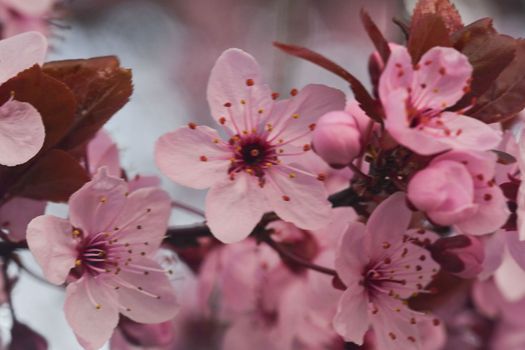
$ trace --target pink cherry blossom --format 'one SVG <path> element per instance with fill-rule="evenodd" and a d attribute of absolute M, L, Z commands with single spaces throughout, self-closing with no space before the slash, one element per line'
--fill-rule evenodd
<path fill-rule="evenodd" d="M 391 44 L 391 55 L 380 78 L 379 93 L 386 115 L 385 126 L 389 133 L 400 143 L 418 154 L 429 155 L 452 149 L 488 150 L 496 147 L 501 139 L 500 133 L 481 121 L 446 109 L 459 101 L 468 90 L 472 72 L 472 68 L 466 56 L 451 48 L 435 47 L 426 52 L 417 64 L 413 64 L 407 49 L 402 46 Z"/>
<path fill-rule="evenodd" d="M 2 26 L 1 36 L 5 38 L 13 36 L 24 32 L 33 31 L 37 31 L 45 35 L 47 35 L 49 31 L 49 22 L 56 0 L 0 0 L 0 19 Z"/>
<path fill-rule="evenodd" d="M 93 179 L 72 195 L 69 202 L 70 212 L 69 220 L 47 215 L 36 217 L 28 226 L 27 239 L 30 250 L 42 268 L 45 276 L 53 284 L 63 284 L 68 276 L 75 279 L 66 289 L 65 314 L 79 341 L 87 349 L 98 349 L 109 339 L 118 322 L 119 312 L 137 323 L 159 323 L 171 318 L 178 312 L 174 292 L 166 273 L 153 258 L 161 243 L 165 233 L 170 212 L 170 199 L 164 191 L 154 188 L 143 188 L 128 194 L 128 187 L 125 181 L 108 175 L 104 167 Z"/>
<path fill-rule="evenodd" d="M 42 147 L 45 136 L 45 130 L 40 113 L 30 103 L 17 101 L 15 95 L 0 107 L 0 164 L 12 166 L 24 163 L 34 156 Z M 36 32 L 28 32 L 0 41 L 0 85 L 24 70 L 34 65 L 43 63 L 47 48 L 47 41 L 42 35 Z"/>
<path fill-rule="evenodd" d="M 496 158 L 495 153 L 472 151 L 450 151 L 433 159 L 427 167 L 416 174 L 411 180 L 408 187 L 408 198 L 419 209 L 425 212 L 432 221 L 441 225 L 455 225 L 461 232 L 475 235 L 491 233 L 495 231 L 505 224 L 510 213 L 504 196 L 501 189 L 494 181 Z"/>
<path fill-rule="evenodd" d="M 228 135 L 228 141 L 222 141 L 217 131 L 205 126 L 197 126 L 193 123 L 161 137 L 156 145 L 156 161 L 162 172 L 176 182 L 197 189 L 211 188 L 207 195 L 205 208 L 207 222 L 215 236 L 223 242 L 229 243 L 241 240 L 248 235 L 265 212 L 273 210 L 283 219 L 305 229 L 316 229 L 325 225 L 329 219 L 330 208 L 324 186 L 317 178 L 303 169 L 301 165 L 287 163 L 287 156 L 299 155 L 310 150 L 310 135 L 318 118 L 328 111 L 344 109 L 344 96 L 340 91 L 320 85 L 309 85 L 300 91 L 293 89 L 291 99 L 276 102 L 272 97 L 276 97 L 262 79 L 260 69 L 254 58 L 239 49 L 229 49 L 220 56 L 211 72 L 207 93 L 212 115 Z"/>
<path fill-rule="evenodd" d="M 367 330 L 372 327 L 375 334 L 377 349 L 386 350 L 419 349 L 420 339 L 418 323 L 427 316 L 410 309 L 403 301 L 418 293 L 422 292 L 439 268 L 432 260 L 428 251 L 414 242 L 433 238 L 433 233 L 423 230 L 408 230 L 411 214 L 405 203 L 405 195 L 397 192 L 381 203 L 373 212 L 366 226 L 358 222 L 353 223 L 342 237 L 336 258 L 335 264 L 338 275 L 347 288 L 340 300 L 333 323 L 336 331 L 348 341 L 361 345 Z"/>

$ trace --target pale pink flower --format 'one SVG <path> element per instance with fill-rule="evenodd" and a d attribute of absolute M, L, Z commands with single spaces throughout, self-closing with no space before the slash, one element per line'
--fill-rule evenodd
<path fill-rule="evenodd" d="M 17 101 L 15 95 L 0 107 L 0 151 L 0 164 L 12 166 L 24 163 L 34 156 L 40 149 L 44 143 L 45 131 L 40 113 L 30 103 Z M 43 63 L 47 48 L 47 41 L 42 35 L 36 32 L 28 32 L 11 38 L 0 41 L 0 85 L 4 83 L 26 69 Z"/>
<path fill-rule="evenodd" d="M 489 152 L 467 151 L 450 151 L 433 159 L 431 163 L 424 169 L 415 174 L 408 185 L 408 198 L 419 209 L 425 212 L 432 221 L 441 225 L 454 225 L 464 233 L 477 235 L 491 233 L 495 231 L 505 224 L 510 213 L 508 209 L 506 200 L 501 189 L 494 180 L 496 159 L 496 154 Z"/>
<path fill-rule="evenodd" d="M 104 168 L 93 179 L 72 195 L 69 202 L 70 210 L 69 220 L 48 215 L 40 216 L 32 220 L 28 227 L 27 238 L 29 248 L 42 268 L 46 279 L 55 284 L 63 284 L 68 276 L 77 279 L 67 286 L 64 312 L 79 341 L 87 349 L 98 349 L 109 339 L 118 322 L 120 313 L 137 322 L 144 323 L 159 323 L 171 318 L 178 312 L 174 292 L 166 273 L 153 258 L 165 234 L 171 207 L 170 199 L 164 191 L 154 188 L 143 188 L 128 194 L 128 187 L 125 181 L 108 175 Z"/>
<path fill-rule="evenodd" d="M 425 286 L 431 281 L 438 268 L 427 250 L 416 244 L 422 240 L 430 240 L 436 234 L 423 230 L 408 230 L 411 214 L 405 203 L 405 197 L 401 192 L 392 195 L 378 206 L 371 215 L 366 226 L 358 222 L 352 223 L 342 238 L 337 253 L 335 264 L 338 275 L 347 288 L 340 300 L 333 323 L 335 330 L 348 341 L 361 345 L 366 332 L 371 326 L 375 333 L 377 348 L 383 350 L 419 349 L 420 340 L 418 324 L 427 316 L 410 309 L 403 301 L 424 290 Z"/>
<path fill-rule="evenodd" d="M 2 23 L 1 36 L 5 38 L 13 36 L 24 32 L 33 31 L 37 31 L 45 35 L 49 33 L 49 23 L 53 8 L 58 0 L 0 0 L 0 22 Z"/>
<path fill-rule="evenodd" d="M 487 150 L 497 147 L 501 139 L 500 133 L 481 121 L 462 115 L 458 112 L 447 111 L 447 108 L 453 106 L 468 90 L 472 72 L 472 67 L 465 56 L 455 49 L 442 47 L 435 47 L 426 52 L 417 64 L 413 65 L 411 58 L 406 48 L 391 43 L 391 54 L 385 69 L 380 78 L 379 93 L 386 115 L 385 126 L 389 133 L 401 144 L 422 155 L 429 155 L 452 149 L 464 149 Z"/>
<path fill-rule="evenodd" d="M 205 126 L 197 126 L 192 123 L 160 138 L 156 146 L 156 161 L 162 172 L 176 182 L 197 189 L 211 188 L 207 195 L 205 207 L 207 222 L 215 236 L 223 242 L 231 243 L 243 239 L 252 231 L 264 212 L 273 210 L 283 219 L 305 229 L 315 229 L 324 226 L 330 218 L 330 207 L 323 184 L 299 165 L 287 163 L 287 156 L 302 154 L 310 150 L 310 135 L 318 118 L 327 112 L 344 108 L 344 96 L 340 91 L 320 85 L 309 85 L 300 91 L 292 90 L 292 98 L 282 101 L 274 101 L 272 91 L 262 80 L 260 69 L 253 57 L 238 49 L 229 49 L 220 56 L 211 72 L 207 93 L 212 115 L 228 134 L 229 140 L 224 142 L 215 130 Z"/>

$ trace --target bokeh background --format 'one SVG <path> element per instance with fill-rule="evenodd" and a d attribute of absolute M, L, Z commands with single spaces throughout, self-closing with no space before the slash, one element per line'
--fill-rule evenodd
<path fill-rule="evenodd" d="M 205 96 L 205 90 L 209 72 L 215 60 L 225 48 L 237 47 L 248 51 L 257 58 L 274 90 L 285 93 L 292 88 L 315 82 L 337 87 L 350 94 L 346 84 L 336 77 L 310 64 L 284 54 L 272 47 L 272 41 L 279 41 L 306 46 L 324 54 L 348 69 L 368 85 L 367 62 L 372 48 L 359 22 L 359 9 L 366 8 L 389 40 L 400 40 L 399 30 L 391 21 L 393 16 L 406 20 L 416 0 L 149 0 L 72 0 L 61 3 L 62 10 L 52 19 L 50 60 L 111 55 L 117 55 L 124 66 L 133 69 L 135 90 L 131 102 L 109 122 L 106 128 L 119 146 L 124 167 L 132 174 L 160 174 L 155 165 L 153 155 L 155 141 L 162 134 L 192 120 L 202 124 L 212 124 Z M 62 314 L 63 290 L 43 284 L 24 273 L 14 292 L 14 305 L 19 319 L 45 336 L 49 342 L 51 350 L 71 350 L 80 349 Z M 525 1 L 515 0 L 454 0 L 466 23 L 488 15 L 495 19 L 495 27 L 501 32 L 516 36 L 525 36 Z M 205 193 L 180 187 L 163 178 L 163 186 L 176 200 L 202 208 Z M 184 212 L 174 211 L 171 220 L 173 224 L 188 224 L 200 219 Z M 53 204 L 48 211 L 65 215 L 65 207 Z M 0 322 L 8 323 L 9 311 L 0 309 Z M 39 273 L 38 267 L 30 262 L 31 257 L 26 253 L 30 268 Z M 179 275 L 188 275 L 181 266 Z M 186 276 L 186 283 L 191 283 L 191 276 Z M 4 332 L 0 336 L 5 339 L 9 335 Z"/>

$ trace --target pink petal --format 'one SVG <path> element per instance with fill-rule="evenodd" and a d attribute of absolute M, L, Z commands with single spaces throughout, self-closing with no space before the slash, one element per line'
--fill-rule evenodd
<path fill-rule="evenodd" d="M 22 1 L 16 0 L 3 0 L 3 6 L 7 6 L 26 16 L 42 16 L 46 14 L 46 12 L 51 11 L 55 0 L 26 0 Z"/>
<path fill-rule="evenodd" d="M 484 242 L 484 252 L 485 258 L 483 264 L 483 270 L 478 276 L 479 280 L 484 280 L 488 278 L 498 269 L 501 264 L 503 259 L 503 255 L 505 251 L 506 241 L 505 236 L 503 231 L 499 231 L 489 237 L 484 237 L 483 244 Z"/>
<path fill-rule="evenodd" d="M 504 235 L 506 239 L 508 249 L 512 257 L 524 271 L 525 269 L 525 242 L 519 240 L 518 232 L 513 231 L 505 232 L 498 233 Z"/>
<path fill-rule="evenodd" d="M 96 350 L 101 348 L 105 342 L 109 340 L 118 322 L 119 316 L 118 309 L 115 303 L 116 297 L 116 291 L 108 288 L 104 288 L 96 278 L 88 277 L 84 277 L 67 286 L 66 293 L 66 298 L 64 308 L 66 319 L 80 342 L 86 350 Z"/>
<path fill-rule="evenodd" d="M 121 171 L 119 158 L 119 154 L 117 146 L 106 131 L 100 130 L 87 146 L 87 155 L 89 162 L 89 170 L 91 174 L 95 174 L 100 167 L 106 166 L 109 175 L 117 177 L 121 177 Z"/>
<path fill-rule="evenodd" d="M 412 60 L 405 46 L 390 44 L 391 55 L 383 72 L 381 75 L 379 83 L 379 94 L 382 102 L 390 99 L 389 95 L 394 91 L 400 89 L 405 90 L 412 86 L 413 72 Z"/>
<path fill-rule="evenodd" d="M 113 237 L 132 245 L 139 245 L 134 248 L 147 253 L 156 251 L 159 247 L 166 232 L 167 226 L 171 211 L 171 199 L 165 191 L 157 188 L 143 188 L 135 191 L 130 194 L 120 212 L 119 216 L 111 223 L 112 227 L 109 228 L 113 234 Z"/>
<path fill-rule="evenodd" d="M 234 180 L 226 179 L 215 184 L 209 191 L 206 198 L 205 209 L 207 223 L 215 237 L 225 243 L 231 243 L 239 241 L 247 237 L 256 225 L 264 213 L 269 210 L 269 206 L 259 186 L 257 178 L 244 173 L 239 173 Z"/>
<path fill-rule="evenodd" d="M 47 49 L 47 40 L 43 35 L 37 32 L 26 32 L 0 41 L 0 60 L 1 64 L 0 75 L 0 85 L 24 70 L 29 68 L 36 64 L 41 65 L 44 61 Z"/>
<path fill-rule="evenodd" d="M 370 260 L 369 253 L 369 247 L 366 243 L 367 239 L 365 225 L 359 222 L 354 222 L 349 225 L 347 230 L 341 237 L 338 247 L 335 259 L 335 267 L 339 277 L 347 286 L 357 284 L 362 278 L 363 270 Z"/>
<path fill-rule="evenodd" d="M 193 126 L 180 128 L 173 132 L 164 135 L 157 141 L 155 155 L 157 164 L 163 173 L 176 182 L 182 185 L 198 189 L 208 188 L 218 181 L 227 177 L 228 170 L 232 153 L 222 141 L 216 143 L 220 138 L 217 132 L 209 127 L 203 126 L 194 127 Z"/>
<path fill-rule="evenodd" d="M 212 115 L 217 122 L 227 126 L 236 133 L 240 133 L 243 130 L 249 130 L 256 125 L 247 125 L 255 121 L 253 119 L 266 116 L 270 109 L 269 107 L 272 102 L 272 92 L 268 86 L 263 81 L 259 65 L 251 55 L 239 49 L 228 49 L 221 54 L 212 69 L 207 89 L 207 96 Z M 264 113 L 257 113 L 261 108 Z M 225 122 L 221 122 L 221 118 L 225 118 Z"/>
<path fill-rule="evenodd" d="M 331 214 L 331 206 L 327 199 L 328 195 L 322 182 L 315 177 L 305 173 L 299 166 L 295 165 L 287 169 L 280 165 L 268 170 L 267 175 L 266 183 L 263 189 L 265 195 L 273 210 L 284 220 L 292 223 L 299 228 L 310 230 L 320 229 L 329 223 Z"/>
<path fill-rule="evenodd" d="M 383 250 L 382 246 L 386 242 L 394 243 L 402 239 L 403 235 L 406 233 L 412 216 L 412 213 L 406 205 L 406 197 L 401 191 L 393 194 L 381 203 L 372 213 L 367 224 L 367 232 L 371 235 L 372 243 L 372 250 L 379 247 L 379 250 Z"/>
<path fill-rule="evenodd" d="M 502 263 L 494 274 L 494 280 L 500 291 L 508 302 L 515 302 L 525 297 L 525 272 L 512 257 L 508 251 L 504 251 Z"/>
<path fill-rule="evenodd" d="M 295 96 L 287 100 L 279 102 L 281 107 L 278 112 L 274 112 L 267 122 L 273 125 L 273 130 L 269 136 L 270 139 L 275 138 L 283 139 L 285 141 L 292 141 L 292 144 L 303 146 L 310 143 L 312 127 L 317 121 L 322 116 L 328 112 L 335 111 L 342 111 L 345 107 L 345 96 L 341 91 L 323 85 L 311 84 L 305 87 Z"/>
<path fill-rule="evenodd" d="M 364 288 L 357 283 L 350 286 L 341 298 L 338 305 L 337 312 L 333 320 L 333 326 L 336 332 L 340 335 L 347 341 L 355 343 L 358 345 L 363 345 L 364 336 L 370 325 L 368 314 L 368 300 Z"/>
<path fill-rule="evenodd" d="M 43 215 L 35 218 L 29 223 L 27 231 L 27 242 L 31 252 L 42 269 L 45 277 L 52 283 L 59 285 L 63 283 L 68 275 L 70 270 L 74 267 L 77 256 L 76 242 L 73 238 L 72 233 L 72 228 L 68 221 L 63 219 L 47 215 Z"/>
<path fill-rule="evenodd" d="M 497 148 L 502 138 L 502 133 L 488 125 L 476 119 L 452 112 L 441 113 L 441 120 L 447 129 L 449 129 L 451 133 L 449 137 L 442 137 L 441 141 L 446 144 L 455 149 L 463 149 L 483 151 Z"/>
<path fill-rule="evenodd" d="M 70 210 L 69 214 L 72 225 L 84 231 L 85 235 L 97 234 L 104 231 L 111 229 L 110 225 L 119 214 L 126 202 L 128 193 L 128 188 L 126 182 L 119 178 L 108 176 L 106 168 L 101 168 L 91 181 L 87 183 L 70 197 L 69 204 Z"/>
<path fill-rule="evenodd" d="M 16 242 L 24 240 L 26 235 L 27 226 L 32 219 L 40 215 L 44 214 L 47 203 L 43 201 L 38 201 L 30 199 L 18 197 L 15 197 L 0 207 L 0 223 L 2 228 L 8 232 L 9 239 Z"/>
<path fill-rule="evenodd" d="M 147 176 L 137 175 L 132 178 L 132 179 L 128 180 L 128 185 L 130 192 L 133 192 L 141 188 L 152 187 L 160 187 L 161 183 L 161 179 L 157 176 L 151 175 L 153 176 Z"/>
<path fill-rule="evenodd" d="M 29 103 L 10 100 L 0 106 L 0 150 L 0 164 L 12 166 L 24 163 L 36 155 L 43 145 L 45 137 L 45 130 L 40 113 Z M 0 43 L 0 51 L 1 49 L 1 41 Z"/>
<path fill-rule="evenodd" d="M 124 308 L 120 310 L 122 314 L 137 322 L 144 323 L 158 323 L 166 321 L 174 317 L 179 309 L 174 289 L 166 275 L 166 272 L 158 272 L 162 269 L 157 263 L 149 259 L 133 259 L 133 266 L 140 266 L 151 270 L 146 274 L 137 268 L 123 268 L 117 277 L 126 283 L 117 283 L 120 287 L 117 292 L 119 302 Z"/>
<path fill-rule="evenodd" d="M 436 163 L 445 160 L 454 161 L 463 164 L 473 178 L 476 186 L 487 186 L 489 181 L 493 179 L 495 173 L 495 169 L 497 158 L 496 154 L 491 152 L 484 152 L 472 150 L 473 151 L 466 151 L 452 150 L 433 159 L 432 163 Z"/>
<path fill-rule="evenodd" d="M 421 58 L 418 65 L 419 69 L 415 70 L 413 77 L 412 92 L 412 101 L 416 108 L 421 107 L 421 109 L 428 108 L 441 110 L 447 107 L 454 105 L 465 93 L 466 88 L 468 88 L 472 72 L 472 68 L 466 56 L 453 48 L 439 47 L 434 47 L 425 53 Z"/>

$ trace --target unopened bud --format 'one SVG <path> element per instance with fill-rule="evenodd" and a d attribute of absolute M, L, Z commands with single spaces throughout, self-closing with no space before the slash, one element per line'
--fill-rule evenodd
<path fill-rule="evenodd" d="M 484 258 L 484 249 L 483 245 L 479 239 L 473 236 L 467 235 L 459 235 L 457 236 L 441 238 L 434 242 L 430 248 L 433 259 L 441 265 L 442 269 L 459 277 L 464 278 L 474 278 L 482 271 Z"/>
<path fill-rule="evenodd" d="M 335 168 L 343 168 L 352 162 L 361 152 L 361 133 L 358 125 L 354 117 L 345 111 L 334 111 L 324 115 L 318 120 L 313 135 L 313 143 L 314 151 L 330 165 Z"/>

